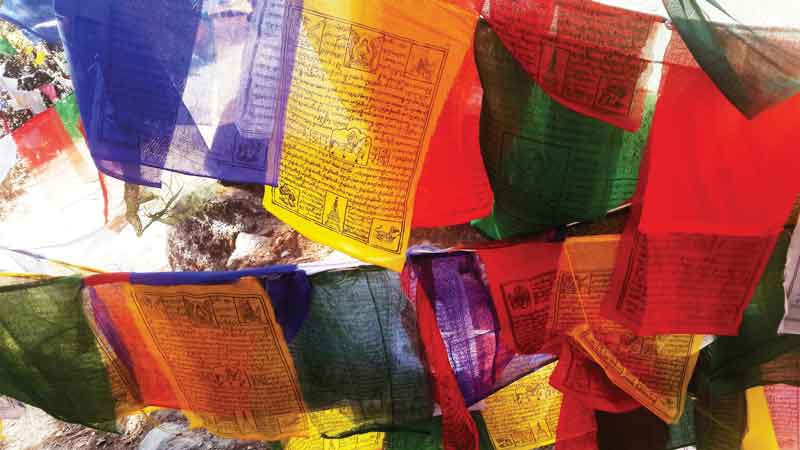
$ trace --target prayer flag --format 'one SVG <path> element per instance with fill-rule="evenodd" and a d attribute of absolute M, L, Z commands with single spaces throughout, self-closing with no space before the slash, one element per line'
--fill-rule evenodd
<path fill-rule="evenodd" d="M 483 15 L 508 49 L 537 85 L 555 100 L 572 110 L 633 132 L 639 128 L 645 108 L 646 89 L 656 50 L 656 33 L 664 27 L 664 18 L 605 5 L 599 2 L 584 0 L 487 0 L 483 10 Z"/>
<path fill-rule="evenodd" d="M 116 429 L 115 406 L 105 364 L 95 337 L 84 314 L 81 295 L 81 278 L 72 276 L 5 286 L 0 286 L 0 393 L 45 410 L 51 415 L 62 420 L 111 431 Z"/>
<path fill-rule="evenodd" d="M 285 27 L 285 1 L 258 0 L 251 3 L 189 2 L 178 0 L 144 0 L 133 2 L 118 0 L 55 0 L 55 6 L 67 51 L 89 146 L 98 168 L 108 174 L 138 184 L 159 186 L 161 169 L 243 183 L 272 184 L 276 182 L 281 146 L 283 100 L 291 72 L 284 64 L 293 61 L 294 47 L 283 45 L 289 32 Z"/>
<path fill-rule="evenodd" d="M 278 187 L 265 190 L 264 205 L 269 211 L 307 237 L 366 261 L 398 271 L 402 269 L 411 227 L 415 192 L 427 151 L 441 111 L 471 43 L 478 15 L 441 0 L 423 2 L 378 0 L 367 3 L 355 0 L 334 2 L 329 0 L 292 1 L 288 4 L 289 16 L 299 24 L 294 70 L 286 108 L 286 128 Z"/>
<path fill-rule="evenodd" d="M 747 120 L 722 96 L 705 73 L 692 66 L 691 57 L 676 34 L 666 53 L 671 65 L 664 76 L 643 172 L 621 248 L 611 290 L 604 306 L 604 313 L 643 336 L 664 333 L 736 335 L 742 317 L 797 194 L 794 180 L 800 165 L 791 144 L 800 138 L 800 131 L 791 119 L 800 109 L 800 97 L 772 109 L 752 120 Z"/>
<path fill-rule="evenodd" d="M 753 118 L 768 108 L 787 100 L 800 91 L 800 21 L 800 7 L 796 3 L 777 0 L 764 0 L 754 3 L 731 0 L 663 0 L 672 22 L 695 59 L 726 98 L 746 117 Z"/>
<path fill-rule="evenodd" d="M 491 212 L 493 196 L 481 155 L 479 137 L 480 114 L 483 94 L 475 60 L 474 46 L 471 46 L 463 61 L 461 68 L 443 108 L 422 169 L 414 203 L 413 227 L 432 227 L 462 224 L 487 215 Z"/>
<path fill-rule="evenodd" d="M 641 158 L 650 128 L 655 99 L 652 93 L 644 99 L 645 111 L 641 126 L 636 133 L 629 132 L 569 109 L 550 97 L 524 70 L 522 66 L 506 49 L 493 30 L 482 21 L 476 36 L 476 55 L 485 93 L 484 105 L 481 117 L 481 146 L 495 197 L 491 216 L 472 222 L 478 229 L 493 239 L 506 238 L 535 233 L 560 225 L 599 218 L 608 211 L 628 201 L 634 192 Z"/>

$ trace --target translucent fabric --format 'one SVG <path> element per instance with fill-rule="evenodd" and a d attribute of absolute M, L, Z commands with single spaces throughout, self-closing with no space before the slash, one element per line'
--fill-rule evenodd
<path fill-rule="evenodd" d="M 0 144 L 5 149 L 13 146 L 19 156 L 25 160 L 29 168 L 34 171 L 41 170 L 45 164 L 51 162 L 61 154 L 65 156 L 76 152 L 72 138 L 68 133 L 57 108 L 50 108 L 34 117 L 12 133 L 6 136 Z"/>
<path fill-rule="evenodd" d="M 209 0 L 190 2 L 175 0 L 146 0 L 134 2 L 95 0 L 90 1 L 56 0 L 55 6 L 68 55 L 89 146 L 99 168 L 107 174 L 138 184 L 160 186 L 160 169 L 242 183 L 275 184 L 282 143 L 283 118 L 281 106 L 289 84 L 294 48 L 282 45 L 289 28 L 284 27 L 284 1 L 224 2 Z"/>
<path fill-rule="evenodd" d="M 458 76 L 472 42 L 477 14 L 441 0 L 421 2 L 383 0 L 363 1 L 294 0 L 289 3 L 289 16 L 303 23 L 294 42 L 297 47 L 291 87 L 286 105 L 287 122 L 278 186 L 265 190 L 264 203 L 266 209 L 307 237 L 370 263 L 401 271 L 413 221 L 415 195 L 425 159 L 448 95 Z"/>
<path fill-rule="evenodd" d="M 54 44 L 61 42 L 54 12 L 52 0 L 5 0 L 0 6 L 0 19 L 5 20 L 20 28 L 30 37 L 34 40 L 44 40 Z"/>
<path fill-rule="evenodd" d="M 331 437 L 372 430 L 402 429 L 415 422 L 431 419 L 433 412 L 433 403 L 421 352 L 415 309 L 401 290 L 398 274 L 377 267 L 320 273 L 310 277 L 312 288 L 308 315 L 289 347 L 297 368 L 301 387 L 312 425 L 317 433 Z"/>
<path fill-rule="evenodd" d="M 493 300 L 504 325 L 510 324 L 516 348 L 529 353 L 560 346 L 559 361 L 550 383 L 596 410 L 624 413 L 643 405 L 667 423 L 679 422 L 687 397 L 687 389 L 699 350 L 700 337 L 688 335 L 666 335 L 644 338 L 635 336 L 632 330 L 600 316 L 601 305 L 610 288 L 611 276 L 617 263 L 618 235 L 567 239 L 563 244 L 533 242 L 496 246 L 477 250 L 485 266 Z"/>
<path fill-rule="evenodd" d="M 412 226 L 417 227 L 432 227 L 462 224 L 489 214 L 492 206 L 493 194 L 481 156 L 479 138 L 479 126 L 483 91 L 476 66 L 474 47 L 470 47 L 444 106 L 423 165 L 416 193 Z"/>
<path fill-rule="evenodd" d="M 677 35 L 673 35 L 666 57 L 671 64 L 663 79 L 645 164 L 620 253 L 620 260 L 629 262 L 616 267 L 612 289 L 604 304 L 605 314 L 643 335 L 666 333 L 686 333 L 736 335 L 742 317 L 798 192 L 794 179 L 800 164 L 791 145 L 800 135 L 792 119 L 800 107 L 800 96 L 748 121 L 722 96 L 705 73 L 692 65 L 691 58 Z"/>
<path fill-rule="evenodd" d="M 65 277 L 0 287 L 0 393 L 37 407 L 62 420 L 111 431 L 116 429 L 115 405 L 104 359 L 88 321 L 84 315 L 80 293 L 81 277 Z"/>
<path fill-rule="evenodd" d="M 433 377 L 435 398 L 443 410 L 445 448 L 475 448 L 478 438 L 474 423 L 466 413 L 466 406 L 475 403 L 511 381 L 535 370 L 552 360 L 547 354 L 519 356 L 499 340 L 499 325 L 476 255 L 468 252 L 421 254 L 412 255 L 404 275 L 410 297 L 416 301 L 419 324 L 427 361 Z"/>
<path fill-rule="evenodd" d="M 746 117 L 753 118 L 765 110 L 790 98 L 800 91 L 800 7 L 792 2 L 777 0 L 760 1 L 756 3 L 744 0 L 662 0 L 671 20 L 699 64 L 726 98 Z"/>
<path fill-rule="evenodd" d="M 629 200 L 634 192 L 641 159 L 649 132 L 655 101 L 653 92 L 644 101 L 646 110 L 639 131 L 632 133 L 571 110 L 550 97 L 529 75 L 507 50 L 496 34 L 485 22 L 480 22 L 476 37 L 476 55 L 485 95 L 481 117 L 481 147 L 496 199 L 490 217 L 472 222 L 480 231 L 494 239 L 508 238 L 542 231 L 557 226 L 579 221 L 593 220 Z"/>
<path fill-rule="evenodd" d="M 487 0 L 483 8 L 483 15 L 505 45 L 535 82 L 556 101 L 577 112 L 633 132 L 639 128 L 645 108 L 646 88 L 651 68 L 650 61 L 654 61 L 656 56 L 655 35 L 662 27 L 663 18 L 605 5 L 591 0 Z"/>
<path fill-rule="evenodd" d="M 286 335 L 281 324 L 299 322 L 295 316 L 304 314 L 282 308 L 283 317 L 278 320 L 269 290 L 282 305 L 290 298 L 302 303 L 309 291 L 308 284 L 295 283 L 294 289 L 268 289 L 271 283 L 281 283 L 281 275 L 292 277 L 296 275 L 290 266 L 271 270 L 251 271 L 223 274 L 104 274 L 88 278 L 86 297 L 99 333 L 110 357 L 109 375 L 114 382 L 118 410 L 124 414 L 146 405 L 183 409 L 193 427 L 204 427 L 221 436 L 248 439 L 276 440 L 309 433 L 310 428 L 296 370 L 286 344 Z"/>
<path fill-rule="evenodd" d="M 800 384 L 800 376 L 793 371 L 800 359 L 800 336 L 777 334 L 778 326 L 783 316 L 783 291 L 782 286 L 783 272 L 788 244 L 788 237 L 786 233 L 782 233 L 752 298 L 750 305 L 746 309 L 738 334 L 734 336 L 720 336 L 710 345 L 703 350 L 708 356 L 708 373 L 713 391 L 723 394 L 743 390 L 755 386 L 778 383 Z"/>

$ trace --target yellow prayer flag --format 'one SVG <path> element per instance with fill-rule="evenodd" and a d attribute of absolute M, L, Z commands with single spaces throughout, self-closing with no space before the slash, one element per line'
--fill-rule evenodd
<path fill-rule="evenodd" d="M 265 189 L 264 205 L 271 213 L 306 236 L 363 260 L 399 271 L 403 265 L 411 227 L 415 191 L 428 145 L 450 88 L 472 41 L 477 15 L 442 0 L 306 0 L 298 3 L 290 2 L 288 17 L 299 17 L 300 27 L 288 100 L 278 187 Z"/>
<path fill-rule="evenodd" d="M 745 393 L 747 406 L 747 429 L 742 444 L 742 450 L 781 450 L 778 445 L 776 435 L 774 430 L 767 400 L 763 386 L 748 389 Z"/>
<path fill-rule="evenodd" d="M 687 395 L 687 388 L 696 363 L 703 336 L 681 335 L 637 336 L 627 328 L 601 316 L 601 304 L 611 288 L 612 275 L 616 262 L 616 253 L 620 238 L 617 234 L 567 239 L 564 244 L 551 316 L 554 323 L 552 328 L 569 334 L 603 369 L 609 379 L 617 386 L 667 423 L 676 423 L 682 415 Z"/>
<path fill-rule="evenodd" d="M 551 363 L 502 389 L 484 400 L 486 407 L 482 412 L 490 439 L 496 448 L 506 450 L 527 450 L 554 444 L 564 394 L 549 385 L 549 379 L 555 368 L 556 363 Z"/>
<path fill-rule="evenodd" d="M 145 346 L 161 369 L 193 428 L 203 427 L 220 436 L 243 439 L 275 440 L 308 435 L 308 422 L 294 364 L 267 294 L 257 279 L 248 276 L 230 284 L 158 286 L 128 285 L 128 306 Z"/>
<path fill-rule="evenodd" d="M 321 437 L 307 438 L 293 438 L 289 439 L 284 450 L 384 450 L 385 433 L 379 432 L 371 432 L 369 433 L 359 434 L 339 439 L 326 439 Z"/>

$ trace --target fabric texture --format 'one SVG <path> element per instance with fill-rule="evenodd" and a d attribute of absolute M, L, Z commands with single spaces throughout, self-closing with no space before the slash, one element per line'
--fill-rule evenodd
<path fill-rule="evenodd" d="M 634 192 L 641 159 L 649 132 L 655 101 L 653 92 L 644 99 L 645 109 L 642 125 L 636 133 L 628 132 L 563 106 L 538 85 L 506 49 L 496 34 L 484 21 L 480 23 L 476 37 L 476 52 L 479 70 L 485 93 L 481 118 L 481 147 L 495 197 L 491 216 L 472 222 L 480 231 L 494 239 L 508 238 L 536 233 L 560 225 L 596 219 L 629 200 Z"/>
<path fill-rule="evenodd" d="M 697 62 L 729 101 L 746 117 L 753 118 L 765 110 L 786 101 L 800 91 L 800 27 L 796 21 L 800 8 L 796 4 L 779 0 L 760 1 L 757 6 L 748 2 L 732 0 L 662 0 L 670 18 Z"/>
<path fill-rule="evenodd" d="M 252 3 L 188 2 L 173 0 L 146 0 L 138 2 L 55 0 L 55 7 L 67 51 L 89 146 L 98 167 L 107 174 L 138 184 L 159 186 L 161 169 L 243 183 L 275 184 L 281 148 L 282 118 L 281 100 L 288 86 L 291 71 L 283 64 L 292 65 L 293 49 L 284 46 L 283 2 L 257 1 Z"/>
<path fill-rule="evenodd" d="M 0 287 L 0 393 L 37 407 L 62 420 L 109 431 L 116 430 L 115 405 L 104 359 L 83 310 L 80 277 L 64 277 L 48 280 Z"/>

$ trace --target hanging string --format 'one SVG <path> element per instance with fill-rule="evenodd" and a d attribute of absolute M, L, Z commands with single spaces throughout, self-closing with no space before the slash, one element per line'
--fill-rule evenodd
<path fill-rule="evenodd" d="M 573 284 L 574 285 L 578 301 L 583 317 L 584 321 L 587 326 L 590 326 L 590 322 L 586 310 L 584 301 L 581 294 L 580 289 L 572 261 L 569 251 L 569 240 L 565 240 L 563 246 L 564 254 L 566 257 Z"/>

